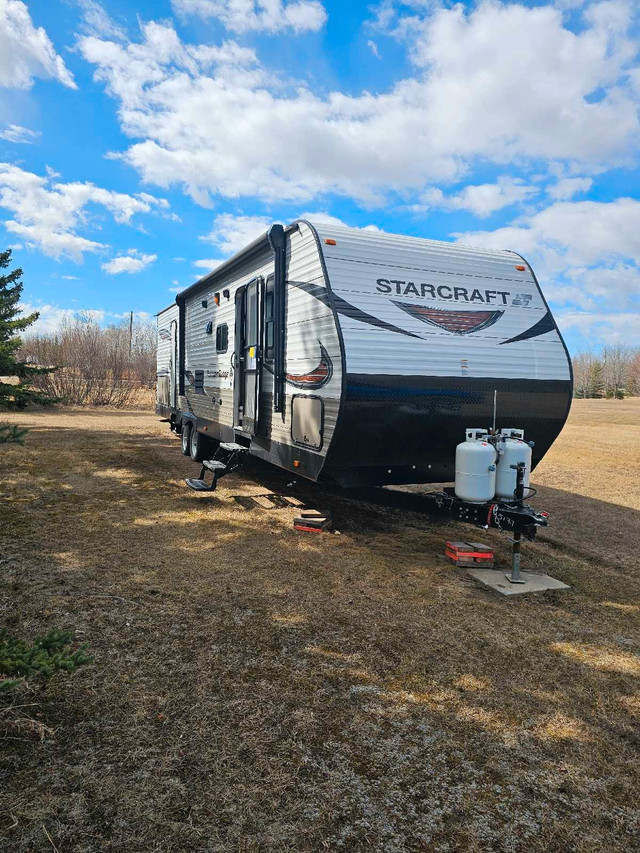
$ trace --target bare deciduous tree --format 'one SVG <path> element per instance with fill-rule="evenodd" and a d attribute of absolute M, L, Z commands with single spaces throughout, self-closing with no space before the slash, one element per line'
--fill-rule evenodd
<path fill-rule="evenodd" d="M 604 346 L 598 357 L 589 351 L 578 353 L 572 359 L 574 378 L 574 397 L 622 397 L 626 394 L 640 395 L 640 349 L 617 343 Z"/>
<path fill-rule="evenodd" d="M 43 375 L 39 380 L 42 390 L 69 403 L 76 404 L 122 406 L 127 405 L 140 388 L 151 388 L 155 381 L 155 332 L 152 323 L 136 321 L 130 337 L 129 322 L 102 328 L 89 316 L 80 314 L 65 322 L 57 333 L 29 337 L 23 342 L 22 357 L 33 364 L 57 368 L 54 372 Z"/>
<path fill-rule="evenodd" d="M 631 347 L 618 343 L 605 346 L 602 351 L 602 356 L 605 390 L 606 395 L 618 397 L 626 390 L 628 370 L 634 354 L 634 350 Z"/>

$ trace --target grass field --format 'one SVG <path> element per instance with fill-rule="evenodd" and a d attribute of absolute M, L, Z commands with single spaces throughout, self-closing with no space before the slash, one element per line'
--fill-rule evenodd
<path fill-rule="evenodd" d="M 469 536 L 497 545 L 499 566 L 509 568 L 509 544 L 500 533 L 426 523 L 423 518 L 325 496 L 300 485 L 296 493 L 333 512 L 339 535 L 294 533 L 291 509 L 244 511 L 233 496 L 295 490 L 278 471 L 255 465 L 223 480 L 214 495 L 192 494 L 182 482 L 196 467 L 180 454 L 178 439 L 146 412 L 66 411 L 20 413 L 9 418 L 31 428 L 25 446 L 0 450 L 1 623 L 30 638 L 56 625 L 74 630 L 94 653 L 96 663 L 19 696 L 26 712 L 49 726 L 42 739 L 4 732 L 0 771 L 0 850 L 21 853 L 114 851 L 132 853 L 299 851 L 441 851 L 553 853 L 639 850 L 640 640 L 640 401 L 576 401 L 567 428 L 534 475 L 537 507 L 551 510 L 552 526 L 524 549 L 523 566 L 547 571 L 570 584 L 572 590 L 513 600 L 484 591 L 441 558 L 445 539 Z"/>

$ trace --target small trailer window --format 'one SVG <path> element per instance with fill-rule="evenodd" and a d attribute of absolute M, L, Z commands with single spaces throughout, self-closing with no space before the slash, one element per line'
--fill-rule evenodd
<path fill-rule="evenodd" d="M 204 370 L 196 370 L 194 374 L 194 385 L 196 394 L 205 394 L 204 381 Z"/>
<path fill-rule="evenodd" d="M 217 326 L 216 331 L 216 352 L 221 353 L 225 353 L 228 348 L 228 326 L 226 323 Z"/>
<path fill-rule="evenodd" d="M 274 339 L 275 329 L 274 306 L 274 278 L 270 276 L 266 283 L 264 309 L 265 359 L 268 361 L 273 361 L 274 355 Z"/>

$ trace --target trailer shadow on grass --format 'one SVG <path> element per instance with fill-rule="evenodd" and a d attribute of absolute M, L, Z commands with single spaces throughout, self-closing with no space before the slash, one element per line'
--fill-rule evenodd
<path fill-rule="evenodd" d="M 614 590 L 622 571 L 564 546 L 564 528 L 557 529 L 558 544 L 542 541 L 527 547 L 525 558 L 576 582 L 568 593 L 507 601 L 479 588 L 439 558 L 444 540 L 471 528 L 435 525 L 380 507 L 366 507 L 324 494 L 341 535 L 303 535 L 290 529 L 294 509 L 244 511 L 233 495 L 290 490 L 288 478 L 259 465 L 221 481 L 218 493 L 193 495 L 181 481 L 192 472 L 173 436 L 134 436 L 123 421 L 89 421 L 76 430 L 33 428 L 28 450 L 12 449 L 1 503 L 3 547 L 12 547 L 2 599 L 8 623 L 29 635 L 58 624 L 89 641 L 96 663 L 29 696 L 56 734 L 42 743 L 3 742 L 5 850 L 47 850 L 46 830 L 60 850 L 71 851 L 362 851 L 614 851 L 631 849 L 638 831 L 637 786 L 637 612 L 638 576 Z M 318 498 L 313 487 L 298 484 L 304 499 Z M 22 502 L 34 480 L 39 500 Z M 480 535 L 506 545 L 494 530 Z"/>

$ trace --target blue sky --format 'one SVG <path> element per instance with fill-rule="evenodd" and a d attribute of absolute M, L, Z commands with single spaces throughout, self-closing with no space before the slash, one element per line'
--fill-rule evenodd
<path fill-rule="evenodd" d="M 149 0 L 143 3 L 85 0 L 0 0 L 0 246 L 14 246 L 14 261 L 24 269 L 25 305 L 41 310 L 40 331 L 51 329 L 76 310 L 93 311 L 100 322 L 111 322 L 131 311 L 150 315 L 173 300 L 174 294 L 277 221 L 288 222 L 302 215 L 334 217 L 349 225 L 520 251 L 533 264 L 571 350 L 600 347 L 604 342 L 640 343 L 640 170 L 639 4 L 633 0 L 453 3 L 422 0 L 344 3 L 324 0 Z"/>

